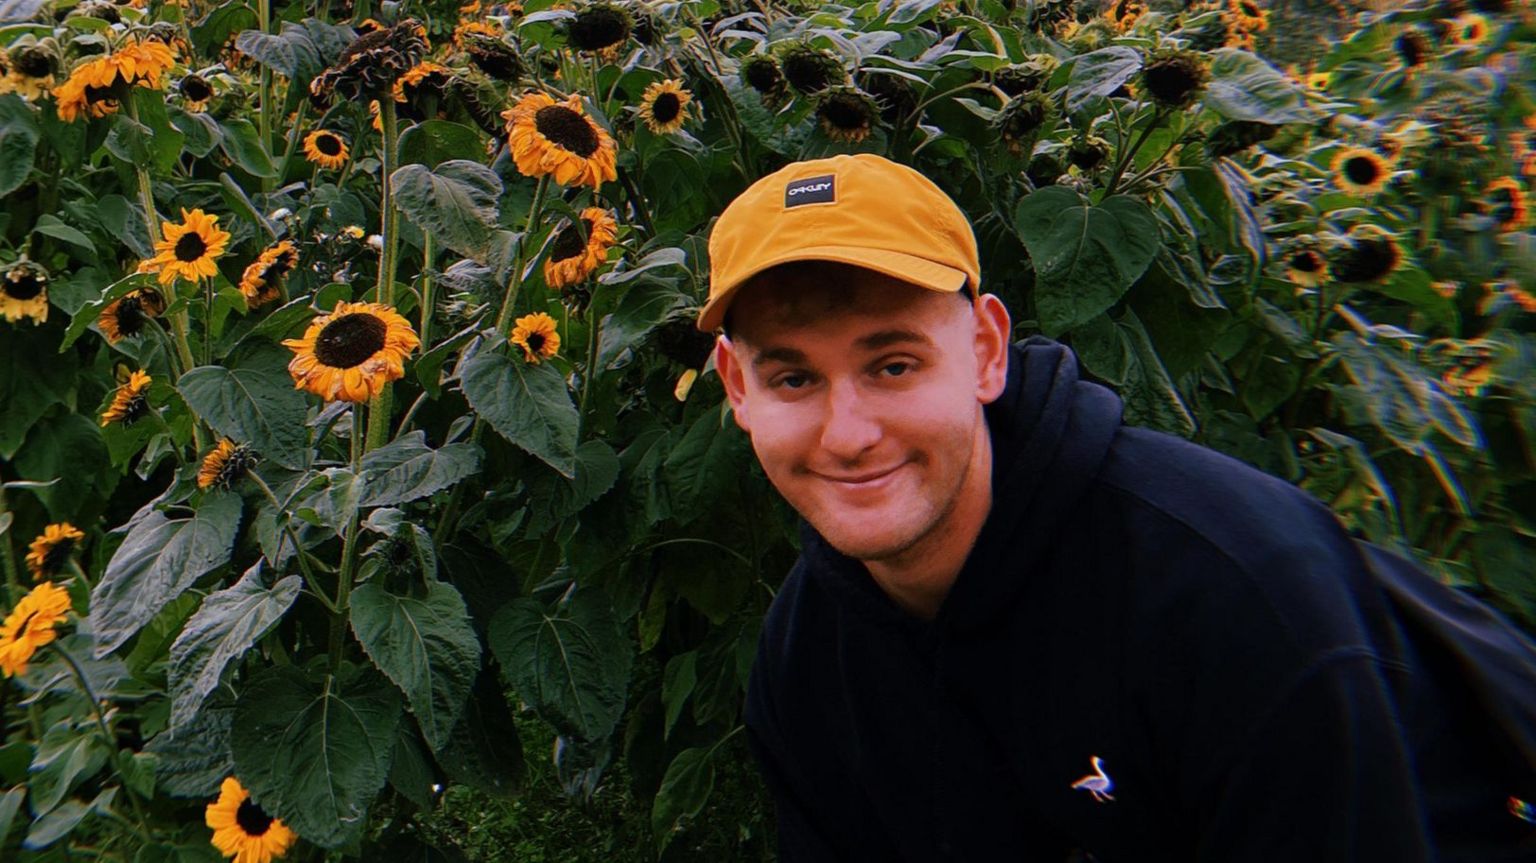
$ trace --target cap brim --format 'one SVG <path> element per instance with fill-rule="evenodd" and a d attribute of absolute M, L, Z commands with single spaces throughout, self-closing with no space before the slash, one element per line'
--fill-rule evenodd
<path fill-rule="evenodd" d="M 696 327 L 705 332 L 713 332 L 722 324 L 728 307 L 741 286 L 757 274 L 786 263 L 818 260 L 848 264 L 877 272 L 928 290 L 951 293 L 958 292 L 969 279 L 968 274 L 961 270 L 922 258 L 890 250 L 842 246 L 822 246 L 801 248 L 763 262 L 753 269 L 740 275 L 719 294 L 701 309 Z"/>

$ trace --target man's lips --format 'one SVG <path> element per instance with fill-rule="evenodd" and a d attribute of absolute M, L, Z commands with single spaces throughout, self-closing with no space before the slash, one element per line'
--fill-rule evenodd
<path fill-rule="evenodd" d="M 819 474 L 826 480 L 847 485 L 854 486 L 874 482 L 892 474 L 903 465 L 899 464 L 883 470 L 856 475 L 840 476 L 825 474 Z"/>

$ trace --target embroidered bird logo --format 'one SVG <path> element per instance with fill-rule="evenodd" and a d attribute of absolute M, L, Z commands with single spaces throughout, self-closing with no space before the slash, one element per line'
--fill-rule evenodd
<path fill-rule="evenodd" d="M 1095 800 L 1100 803 L 1113 801 L 1114 797 L 1110 793 L 1114 786 L 1113 780 L 1104 772 L 1102 759 L 1095 755 L 1089 759 L 1094 772 L 1078 779 L 1072 783 L 1070 787 L 1075 790 L 1088 790 Z"/>

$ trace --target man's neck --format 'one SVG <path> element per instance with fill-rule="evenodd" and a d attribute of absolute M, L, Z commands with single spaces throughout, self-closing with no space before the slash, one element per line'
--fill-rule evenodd
<path fill-rule="evenodd" d="M 931 620 L 936 616 L 970 554 L 991 510 L 992 446 L 987 424 L 980 423 L 978 438 L 965 480 L 953 506 L 922 539 L 897 557 L 863 562 L 875 583 L 903 610 L 924 620 Z"/>

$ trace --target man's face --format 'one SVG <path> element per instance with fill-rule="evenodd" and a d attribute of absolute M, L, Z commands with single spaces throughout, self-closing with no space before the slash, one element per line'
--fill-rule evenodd
<path fill-rule="evenodd" d="M 816 276 L 791 274 L 747 286 L 732 304 L 733 336 L 721 341 L 716 358 L 739 425 L 747 432 L 768 477 L 785 499 L 838 550 L 860 560 L 894 562 L 943 540 L 961 519 L 984 518 L 990 495 L 990 477 L 976 456 L 989 443 L 982 407 L 1000 395 L 1006 371 L 1007 316 L 997 298 L 985 294 L 974 308 L 953 295 L 933 292 L 864 270 L 836 267 Z"/>

